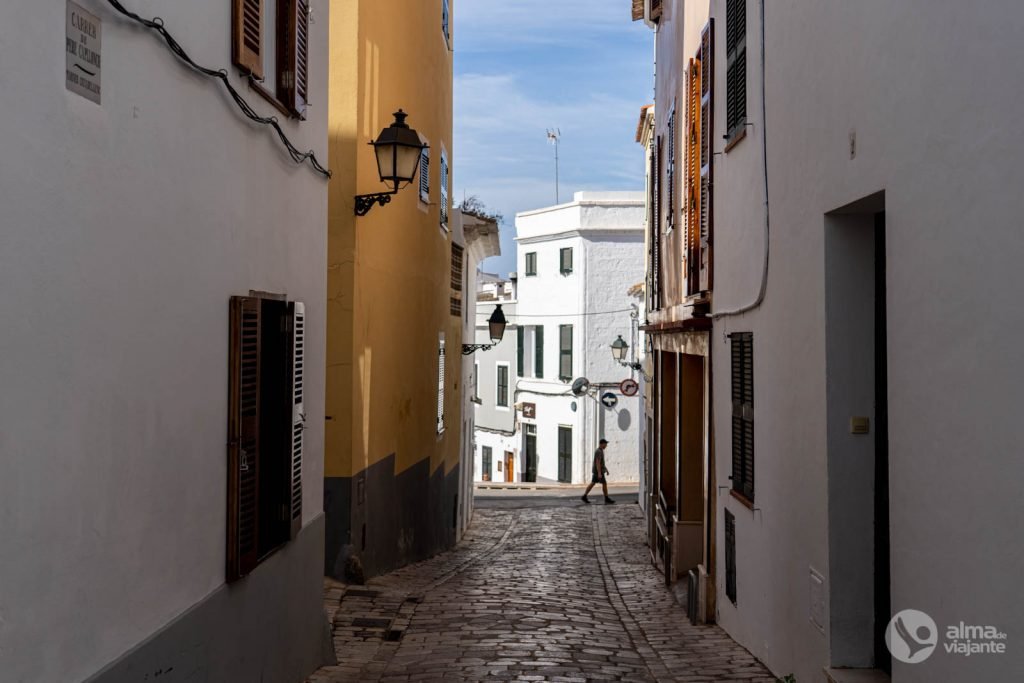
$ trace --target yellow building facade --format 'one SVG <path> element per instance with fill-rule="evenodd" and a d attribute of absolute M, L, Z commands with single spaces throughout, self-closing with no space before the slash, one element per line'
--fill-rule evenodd
<path fill-rule="evenodd" d="M 462 254 L 445 219 L 450 213 L 450 172 L 452 148 L 452 0 L 336 0 L 330 11 L 331 65 L 329 96 L 330 165 L 334 173 L 329 189 L 326 431 L 325 461 L 326 573 L 340 577 L 353 571 L 373 575 L 429 555 L 454 543 L 458 509 L 462 320 L 456 309 L 453 272 Z M 366 216 L 355 216 L 355 195 L 383 192 L 371 143 L 401 108 L 408 114 L 407 122 L 429 146 L 424 184 L 419 176 L 384 206 L 374 206 Z"/>

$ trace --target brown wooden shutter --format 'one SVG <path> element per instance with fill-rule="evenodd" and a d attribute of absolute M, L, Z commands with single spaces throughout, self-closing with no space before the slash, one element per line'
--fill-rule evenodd
<path fill-rule="evenodd" d="M 701 131 L 701 62 L 697 59 L 690 59 L 689 64 L 687 84 L 688 88 L 686 122 L 686 168 L 685 172 L 686 214 L 686 249 L 685 254 L 686 264 L 685 271 L 687 295 L 696 294 L 699 290 L 700 217 Z"/>
<path fill-rule="evenodd" d="M 701 53 L 700 57 L 701 69 L 701 145 L 700 228 L 699 285 L 701 291 L 709 291 L 712 286 L 713 203 L 713 118 L 714 46 L 714 20 L 710 19 L 702 32 Z"/>
<path fill-rule="evenodd" d="M 303 487 L 302 482 L 304 435 L 306 416 L 304 406 L 305 327 L 305 309 L 303 303 L 297 302 L 290 305 L 292 333 L 292 415 L 290 493 L 290 538 L 295 539 L 302 527 L 302 503 Z"/>
<path fill-rule="evenodd" d="M 450 314 L 454 316 L 462 316 L 462 300 L 464 260 L 464 251 L 463 247 L 453 242 L 451 246 L 451 285 L 450 308 Z"/>
<path fill-rule="evenodd" d="M 232 297 L 230 301 L 229 352 L 228 498 L 227 551 L 227 581 L 234 581 L 248 573 L 257 565 L 258 491 L 260 392 L 260 301 L 254 298 Z"/>
<path fill-rule="evenodd" d="M 262 0 L 232 0 L 232 62 L 247 73 L 258 79 L 263 79 L 263 23 Z"/>
<path fill-rule="evenodd" d="M 286 106 L 299 118 L 305 119 L 308 102 L 309 85 L 308 62 L 309 23 L 309 0 L 288 0 L 283 3 L 287 13 L 282 23 L 283 33 L 283 58 L 280 62 L 280 86 Z"/>

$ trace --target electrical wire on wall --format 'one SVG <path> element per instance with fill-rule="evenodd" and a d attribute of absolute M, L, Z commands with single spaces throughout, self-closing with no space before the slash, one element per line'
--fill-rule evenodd
<path fill-rule="evenodd" d="M 211 78 L 219 79 L 244 115 L 253 122 L 270 127 L 274 130 L 291 158 L 296 164 L 309 163 L 313 170 L 327 179 L 331 178 L 332 172 L 321 165 L 313 151 L 303 152 L 298 150 L 283 131 L 276 116 L 266 117 L 260 116 L 232 85 L 226 69 L 215 70 L 204 67 L 196 63 L 166 29 L 162 18 L 145 19 L 127 9 L 117 0 L 106 0 L 119 13 L 143 26 L 160 34 L 171 52 L 194 71 Z"/>

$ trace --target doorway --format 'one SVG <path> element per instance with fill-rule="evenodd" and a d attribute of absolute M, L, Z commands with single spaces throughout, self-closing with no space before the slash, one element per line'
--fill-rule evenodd
<path fill-rule="evenodd" d="M 514 453 L 510 451 L 505 451 L 504 458 L 505 481 L 510 483 L 515 481 L 514 476 Z"/>
<path fill-rule="evenodd" d="M 883 637 L 891 615 L 887 346 L 886 225 L 884 193 L 878 193 L 825 215 L 827 413 L 831 663 L 832 667 L 873 668 L 891 672 L 891 659 Z"/>
<path fill-rule="evenodd" d="M 525 474 L 524 481 L 529 482 L 536 482 L 537 472 L 537 449 L 536 444 L 537 440 L 536 433 L 536 425 L 528 424 L 525 427 Z"/>

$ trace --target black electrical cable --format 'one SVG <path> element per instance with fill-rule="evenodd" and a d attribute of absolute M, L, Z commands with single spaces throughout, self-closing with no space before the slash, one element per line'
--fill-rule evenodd
<path fill-rule="evenodd" d="M 303 152 L 299 151 L 284 133 L 276 117 L 264 117 L 259 115 L 231 84 L 228 71 L 224 69 L 216 70 L 203 67 L 195 62 L 166 29 L 162 18 L 145 19 L 127 9 L 117 0 L 108 0 L 109 4 L 120 13 L 143 26 L 160 34 L 172 53 L 192 69 L 205 76 L 221 80 L 230 95 L 245 116 L 253 122 L 272 127 L 294 162 L 300 164 L 307 162 L 316 172 L 329 179 L 332 175 L 331 171 L 321 165 L 313 151 Z"/>

